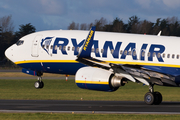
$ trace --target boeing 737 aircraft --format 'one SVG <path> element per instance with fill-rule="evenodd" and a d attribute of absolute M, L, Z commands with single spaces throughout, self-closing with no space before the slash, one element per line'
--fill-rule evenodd
<path fill-rule="evenodd" d="M 149 92 L 145 93 L 144 100 L 147 104 L 160 104 L 162 101 L 162 95 L 158 92 L 154 92 L 153 85 L 180 87 L 180 49 L 179 51 L 180 39 L 177 37 L 172 37 L 145 35 L 119 33 L 101 32 L 95 32 L 95 27 L 91 27 L 88 35 L 88 31 L 66 30 L 43 31 L 30 34 L 21 38 L 18 42 L 7 49 L 5 54 L 9 60 L 22 67 L 22 72 L 33 75 L 38 76 L 38 80 L 35 84 L 35 88 L 43 88 L 44 84 L 41 77 L 45 73 L 55 73 L 60 74 L 75 75 L 75 82 L 79 88 L 103 91 L 116 91 L 118 88 L 123 86 L 130 81 L 139 83 L 140 82 L 149 87 Z"/>

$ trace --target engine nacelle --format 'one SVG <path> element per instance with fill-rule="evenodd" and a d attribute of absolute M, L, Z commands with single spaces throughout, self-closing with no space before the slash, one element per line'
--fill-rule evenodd
<path fill-rule="evenodd" d="M 86 89 L 94 90 L 105 91 L 116 91 L 120 86 L 124 86 L 126 84 L 124 83 L 123 82 L 122 77 L 116 76 L 111 72 L 109 71 L 97 68 L 89 67 L 84 67 L 80 69 L 79 69 L 76 74 L 75 77 L 75 81 L 78 87 Z"/>

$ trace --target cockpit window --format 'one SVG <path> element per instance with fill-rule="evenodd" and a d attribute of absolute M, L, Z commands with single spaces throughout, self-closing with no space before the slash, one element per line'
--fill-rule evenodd
<path fill-rule="evenodd" d="M 16 42 L 17 47 L 18 46 L 23 44 L 25 42 L 22 40 L 20 40 Z"/>

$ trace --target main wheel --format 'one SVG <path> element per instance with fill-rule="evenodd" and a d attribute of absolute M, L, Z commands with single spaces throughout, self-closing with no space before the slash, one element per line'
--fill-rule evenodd
<path fill-rule="evenodd" d="M 149 105 L 155 104 L 154 103 L 155 98 L 153 93 L 149 92 L 145 94 L 144 98 L 144 102 Z"/>
<path fill-rule="evenodd" d="M 154 92 L 154 96 L 155 98 L 154 103 L 155 105 L 159 105 L 162 101 L 162 96 L 160 92 Z"/>

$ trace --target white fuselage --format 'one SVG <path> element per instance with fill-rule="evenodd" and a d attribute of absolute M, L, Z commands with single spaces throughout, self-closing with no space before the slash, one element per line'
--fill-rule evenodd
<path fill-rule="evenodd" d="M 106 61 L 113 63 L 120 64 L 124 64 L 141 65 L 150 66 L 167 67 L 179 69 L 180 67 L 180 51 L 179 47 L 180 43 L 180 39 L 177 37 L 170 37 L 158 36 L 146 35 L 128 34 L 120 33 L 100 32 L 96 32 L 94 38 L 94 44 L 92 50 L 91 56 L 101 60 Z M 88 36 L 88 31 L 64 30 L 57 30 L 53 31 L 47 31 L 37 32 L 26 36 L 19 39 L 24 42 L 20 45 L 15 44 L 8 48 L 5 53 L 8 58 L 15 63 L 23 67 L 24 67 L 28 64 L 38 63 L 45 69 L 51 69 L 52 65 L 44 66 L 44 63 L 64 63 L 68 64 L 74 63 L 78 63 L 76 60 L 78 53 L 81 49 L 84 42 L 82 41 Z M 26 69 L 31 69 L 29 65 Z M 61 72 L 61 66 L 58 66 Z"/>

